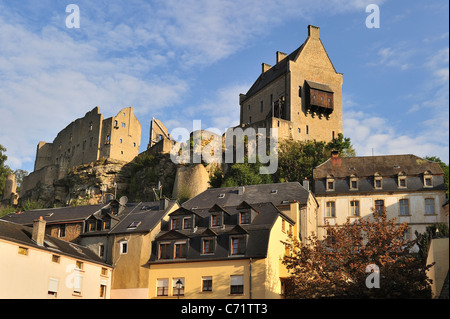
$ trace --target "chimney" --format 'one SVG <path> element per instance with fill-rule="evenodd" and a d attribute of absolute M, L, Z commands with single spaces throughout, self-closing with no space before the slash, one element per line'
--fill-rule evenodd
<path fill-rule="evenodd" d="M 42 218 L 44 217 L 40 216 L 39 219 L 34 220 L 33 223 L 32 240 L 36 242 L 39 246 L 43 246 L 45 233 L 46 221 Z"/>
<path fill-rule="evenodd" d="M 238 195 L 243 195 L 245 191 L 245 187 L 243 186 L 239 186 L 238 189 Z"/>
<path fill-rule="evenodd" d="M 331 159 L 332 167 L 340 167 L 341 165 L 341 159 L 339 153 L 339 151 L 335 150 L 331 152 Z"/>
<path fill-rule="evenodd" d="M 276 54 L 276 59 L 277 63 L 278 63 L 286 57 L 287 57 L 287 54 L 279 51 L 277 51 Z"/>
<path fill-rule="evenodd" d="M 305 177 L 304 181 L 303 182 L 303 186 L 308 192 L 309 190 L 309 180 Z"/>
<path fill-rule="evenodd" d="M 320 39 L 320 28 L 312 25 L 308 25 L 308 36 L 312 38 L 319 39 Z"/>
<path fill-rule="evenodd" d="M 169 204 L 169 200 L 166 198 L 161 198 L 159 201 L 159 210 L 165 210 L 167 209 Z"/>
<path fill-rule="evenodd" d="M 268 64 L 264 63 L 262 63 L 262 73 L 264 73 L 269 70 L 272 66 Z"/>

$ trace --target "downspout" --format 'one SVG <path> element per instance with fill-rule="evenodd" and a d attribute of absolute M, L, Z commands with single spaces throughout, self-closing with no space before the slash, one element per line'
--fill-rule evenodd
<path fill-rule="evenodd" d="M 252 299 L 252 258 L 250 258 L 249 263 L 249 274 L 250 272 L 249 279 L 249 299 Z"/>

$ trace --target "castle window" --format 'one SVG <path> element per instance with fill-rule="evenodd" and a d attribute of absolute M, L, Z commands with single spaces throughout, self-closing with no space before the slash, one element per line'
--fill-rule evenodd
<path fill-rule="evenodd" d="M 124 140 L 120 139 L 120 143 L 124 142 L 122 141 Z"/>
<path fill-rule="evenodd" d="M 114 127 L 117 127 L 118 126 L 118 122 L 116 119 L 114 122 Z"/>
<path fill-rule="evenodd" d="M 310 126 L 306 125 L 306 134 L 309 134 L 309 127 Z"/>
<path fill-rule="evenodd" d="M 263 112 L 264 108 L 264 104 L 262 100 L 260 104 L 260 111 Z"/>
<path fill-rule="evenodd" d="M 250 125 L 252 122 L 252 117 L 250 115 L 249 120 Z"/>
<path fill-rule="evenodd" d="M 124 129 L 126 126 L 126 124 L 122 122 L 121 125 Z"/>
<path fill-rule="evenodd" d="M 107 135 L 106 140 L 106 144 L 109 144 L 110 142 L 110 135 Z"/>
<path fill-rule="evenodd" d="M 93 124 L 94 123 L 90 122 L 89 127 L 89 131 L 92 131 L 93 129 Z"/>

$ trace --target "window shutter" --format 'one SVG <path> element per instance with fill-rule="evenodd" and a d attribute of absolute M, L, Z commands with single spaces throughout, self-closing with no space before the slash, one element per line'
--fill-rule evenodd
<path fill-rule="evenodd" d="M 50 278 L 49 281 L 48 291 L 50 292 L 57 293 L 58 291 L 58 279 L 52 278 Z"/>
<path fill-rule="evenodd" d="M 231 286 L 234 286 L 243 285 L 243 276 L 231 276 Z"/>

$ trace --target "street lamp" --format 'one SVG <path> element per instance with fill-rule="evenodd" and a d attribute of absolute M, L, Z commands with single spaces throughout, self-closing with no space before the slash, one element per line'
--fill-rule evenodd
<path fill-rule="evenodd" d="M 178 290 L 178 298 L 179 300 L 180 292 L 180 291 L 183 287 L 183 281 L 182 283 L 181 279 L 178 279 L 175 285 Z"/>

